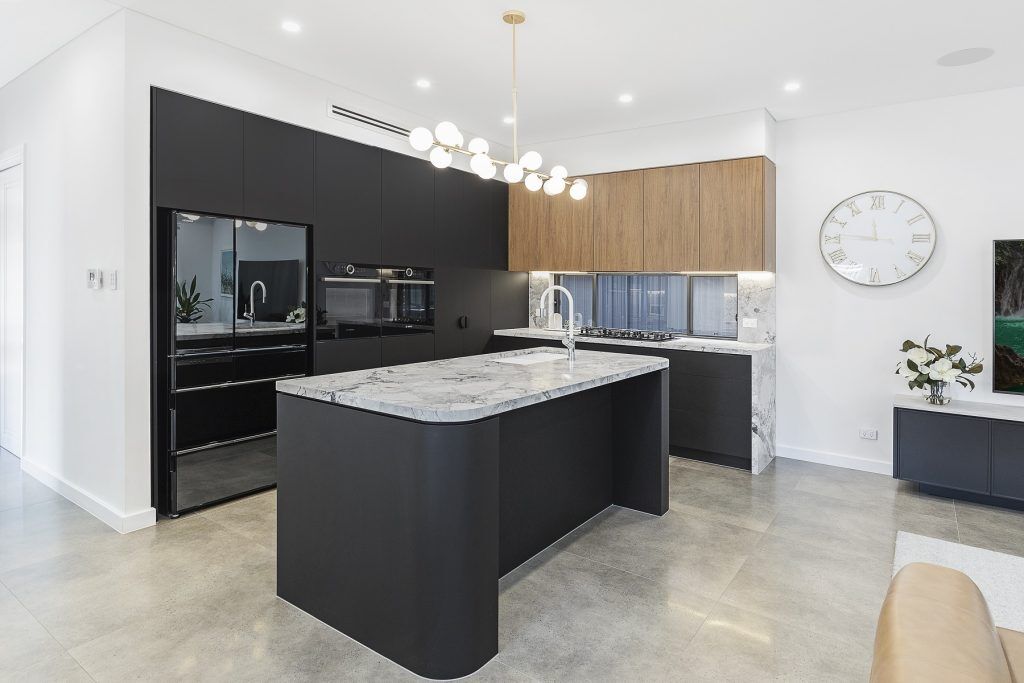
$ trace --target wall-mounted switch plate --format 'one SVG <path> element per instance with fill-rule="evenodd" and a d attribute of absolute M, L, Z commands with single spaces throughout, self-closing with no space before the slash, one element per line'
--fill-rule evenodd
<path fill-rule="evenodd" d="M 742 326 L 745 328 L 757 328 L 757 318 L 742 318 Z"/>
<path fill-rule="evenodd" d="M 87 288 L 96 290 L 101 289 L 103 280 L 102 271 L 98 269 L 87 269 Z"/>
<path fill-rule="evenodd" d="M 107 288 L 111 290 L 118 290 L 118 270 L 111 270 L 106 273 Z"/>
<path fill-rule="evenodd" d="M 870 440 L 878 440 L 878 429 L 860 429 L 859 434 L 860 438 Z"/>

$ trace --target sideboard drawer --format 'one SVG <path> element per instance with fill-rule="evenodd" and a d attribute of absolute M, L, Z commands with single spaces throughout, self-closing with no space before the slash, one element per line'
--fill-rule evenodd
<path fill-rule="evenodd" d="M 898 409 L 898 438 L 899 478 L 939 487 L 944 487 L 984 494 L 989 493 L 989 422 L 984 419 L 931 412 Z"/>
<path fill-rule="evenodd" d="M 1024 424 L 1005 422 L 993 422 L 991 430 L 992 446 L 992 494 L 1024 501 Z"/>

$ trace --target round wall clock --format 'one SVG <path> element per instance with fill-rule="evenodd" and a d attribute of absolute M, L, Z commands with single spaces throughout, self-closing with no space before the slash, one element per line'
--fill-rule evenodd
<path fill-rule="evenodd" d="M 936 228 L 930 215 L 921 204 L 903 194 L 889 191 L 871 191 L 855 195 L 841 202 L 828 215 L 820 228 L 819 243 L 822 256 L 828 266 L 845 279 L 861 285 L 876 286 L 892 284 L 905 280 L 920 271 L 932 256 L 937 236 Z"/>

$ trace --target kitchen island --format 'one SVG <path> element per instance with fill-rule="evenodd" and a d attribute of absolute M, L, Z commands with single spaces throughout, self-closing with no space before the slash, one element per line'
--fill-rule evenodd
<path fill-rule="evenodd" d="M 278 596 L 414 672 L 429 678 L 456 678 L 475 672 L 498 652 L 498 579 L 611 504 L 662 516 L 668 509 L 668 362 L 662 358 L 579 350 L 571 368 L 564 351 L 525 350 L 282 381 L 278 383 Z"/>

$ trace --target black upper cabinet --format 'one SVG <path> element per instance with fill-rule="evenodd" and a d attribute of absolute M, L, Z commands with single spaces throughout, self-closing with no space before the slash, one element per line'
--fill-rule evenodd
<path fill-rule="evenodd" d="M 382 151 L 382 202 L 381 206 L 382 234 L 382 264 L 389 266 L 422 267 L 433 267 L 435 263 L 434 196 L 434 167 L 425 160 L 389 151 Z"/>
<path fill-rule="evenodd" d="M 244 215 L 248 217 L 308 224 L 314 221 L 314 133 L 309 130 L 252 114 L 244 114 Z"/>
<path fill-rule="evenodd" d="M 243 112 L 194 98 L 153 88 L 153 198 L 156 206 L 240 216 L 243 212 Z"/>
<path fill-rule="evenodd" d="M 381 263 L 382 154 L 382 150 L 322 133 L 316 135 L 316 212 L 314 234 L 316 260 L 330 260 L 372 264 Z"/>
<path fill-rule="evenodd" d="M 491 202 L 490 183 L 497 181 L 486 181 L 473 174 L 450 168 L 435 173 L 435 219 L 437 235 L 437 266 L 451 266 L 475 268 L 486 268 L 491 266 L 491 236 L 493 212 Z"/>
<path fill-rule="evenodd" d="M 507 184 L 498 181 L 490 183 L 491 199 L 490 267 L 498 270 L 507 271 L 508 267 L 508 225 L 509 203 L 509 190 Z"/>

